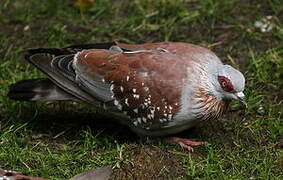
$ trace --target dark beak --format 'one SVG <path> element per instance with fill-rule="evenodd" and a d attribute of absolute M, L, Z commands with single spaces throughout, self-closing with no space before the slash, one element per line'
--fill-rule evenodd
<path fill-rule="evenodd" d="M 245 101 L 245 96 L 243 92 L 238 92 L 237 94 L 236 92 L 237 101 L 238 99 L 240 103 L 244 106 L 245 106 L 246 109 L 248 106 L 246 102 Z"/>

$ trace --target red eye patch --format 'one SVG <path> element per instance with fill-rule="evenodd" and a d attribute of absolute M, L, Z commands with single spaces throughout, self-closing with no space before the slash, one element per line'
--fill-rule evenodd
<path fill-rule="evenodd" d="M 223 76 L 218 76 L 218 81 L 222 89 L 227 92 L 233 92 L 234 90 L 234 88 L 230 80 L 227 78 Z"/>

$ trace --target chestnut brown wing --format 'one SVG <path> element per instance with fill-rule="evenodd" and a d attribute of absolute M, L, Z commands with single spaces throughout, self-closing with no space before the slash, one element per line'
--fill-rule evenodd
<path fill-rule="evenodd" d="M 86 50 L 81 52 L 76 55 L 73 66 L 77 77 L 77 82 L 88 92 L 103 102 L 112 102 L 115 107 L 126 114 L 131 118 L 145 122 L 152 120 L 161 118 L 165 121 L 171 118 L 178 111 L 179 105 L 179 100 L 182 88 L 186 78 L 186 67 L 178 55 L 165 50 L 156 48 L 150 49 L 139 48 L 128 52 L 121 51 L 101 50 Z"/>

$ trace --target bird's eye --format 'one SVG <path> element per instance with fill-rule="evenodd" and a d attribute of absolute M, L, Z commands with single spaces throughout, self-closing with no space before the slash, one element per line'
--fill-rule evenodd
<path fill-rule="evenodd" d="M 234 90 L 234 88 L 230 80 L 227 78 L 223 76 L 219 76 L 218 79 L 220 85 L 223 90 L 227 92 L 233 92 Z"/>
<path fill-rule="evenodd" d="M 224 81 L 221 82 L 221 87 L 224 88 L 226 87 L 226 82 Z"/>

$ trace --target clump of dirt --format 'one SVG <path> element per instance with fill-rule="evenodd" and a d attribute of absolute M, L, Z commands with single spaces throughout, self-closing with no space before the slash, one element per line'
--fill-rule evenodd
<path fill-rule="evenodd" d="M 120 179 L 137 179 L 156 180 L 173 179 L 177 177 L 181 177 L 185 174 L 183 170 L 179 167 L 177 160 L 169 153 L 159 147 L 141 147 L 137 145 L 132 145 L 128 147 L 126 152 L 131 152 L 132 161 L 133 163 L 124 163 L 120 169 L 115 169 L 113 175 L 112 173 L 111 179 L 115 180 Z"/>

